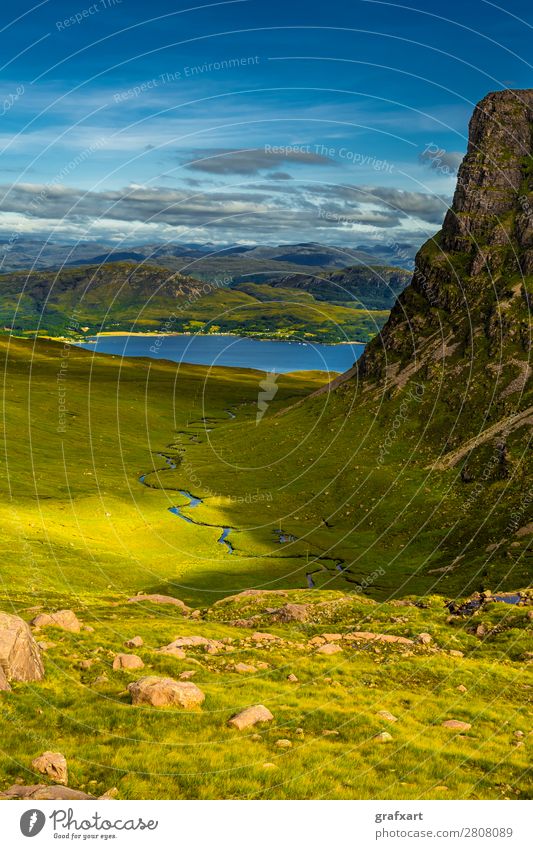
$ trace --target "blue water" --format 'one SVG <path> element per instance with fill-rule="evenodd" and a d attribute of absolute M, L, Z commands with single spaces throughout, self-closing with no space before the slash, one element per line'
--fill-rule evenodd
<path fill-rule="evenodd" d="M 333 372 L 343 372 L 350 368 L 363 352 L 365 344 L 355 342 L 347 344 L 333 345 L 279 341 L 264 341 L 236 336 L 198 335 L 186 335 L 179 334 L 163 337 L 152 337 L 129 335 L 91 337 L 78 345 L 84 348 L 102 353 L 123 356 L 150 357 L 194 364 L 248 368 L 269 372 L 283 373 L 293 371 L 319 370 Z"/>

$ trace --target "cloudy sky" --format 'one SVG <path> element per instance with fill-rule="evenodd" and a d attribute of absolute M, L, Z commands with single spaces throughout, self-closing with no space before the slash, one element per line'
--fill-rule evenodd
<path fill-rule="evenodd" d="M 375 0 L 283 1 L 235 0 L 210 4 L 162 0 L 150 4 L 136 0 L 8 0 L 3 5 L 1 80 L 0 231 L 4 239 L 42 237 L 55 241 L 102 240 L 113 242 L 277 243 L 314 241 L 340 245 L 419 244 L 438 228 L 453 193 L 456 169 L 465 151 L 468 120 L 474 104 L 490 90 L 531 86 L 531 65 L 526 61 L 531 40 L 533 17 L 529 1 L 506 0 L 505 9 L 485 0 L 442 3 L 428 0 L 413 6 Z"/>

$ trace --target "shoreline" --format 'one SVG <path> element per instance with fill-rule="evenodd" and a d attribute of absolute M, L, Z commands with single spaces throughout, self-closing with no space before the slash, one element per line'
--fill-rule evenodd
<path fill-rule="evenodd" d="M 136 332 L 122 331 L 103 331 L 98 333 L 76 338 L 75 343 L 83 342 L 92 339 L 97 339 L 101 337 L 140 337 L 157 338 L 180 337 L 192 337 L 205 338 L 230 337 L 244 339 L 248 339 L 260 342 L 278 342 L 302 345 L 326 345 L 331 347 L 340 345 L 361 346 L 366 346 L 369 342 L 353 341 L 329 342 L 314 340 L 300 340 L 276 337 L 244 336 L 238 333 L 216 333 L 210 334 L 179 332 L 175 332 L 163 333 L 155 331 L 140 331 Z M 62 337 L 42 336 L 38 338 L 46 338 L 55 341 L 73 341 L 71 337 Z"/>

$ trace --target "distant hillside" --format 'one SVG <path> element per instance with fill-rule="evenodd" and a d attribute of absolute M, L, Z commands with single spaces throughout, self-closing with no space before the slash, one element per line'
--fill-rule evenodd
<path fill-rule="evenodd" d="M 298 338 L 325 342 L 354 341 L 367 342 L 380 330 L 388 315 L 388 311 L 380 310 L 373 311 L 316 301 L 313 294 L 302 290 L 250 284 L 230 288 L 226 279 L 209 284 L 150 264 L 118 262 L 102 265 L 89 265 L 55 271 L 16 272 L 0 275 L 0 327 L 17 332 L 36 332 L 55 336 L 91 334 L 102 331 L 147 331 L 205 333 L 230 333 L 268 338 Z"/>
<path fill-rule="evenodd" d="M 366 308 L 370 310 L 390 310 L 401 292 L 406 288 L 411 279 L 411 272 L 388 266 L 353 266 L 348 268 L 316 273 L 312 275 L 298 274 L 271 281 L 271 286 L 303 290 L 311 294 L 318 300 Z"/>

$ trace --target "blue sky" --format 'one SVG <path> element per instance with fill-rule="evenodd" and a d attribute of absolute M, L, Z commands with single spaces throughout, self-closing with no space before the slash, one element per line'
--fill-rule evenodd
<path fill-rule="evenodd" d="M 430 0 L 413 5 L 365 0 L 310 2 L 239 0 L 217 3 L 120 0 L 48 0 L 38 3 L 11 0 L 3 5 L 0 126 L 2 196 L 0 230 L 6 239 L 15 234 L 58 241 L 96 239 L 120 243 L 174 241 L 225 244 L 317 241 L 348 246 L 389 243 L 417 245 L 437 229 L 453 192 L 456 168 L 465 150 L 468 120 L 474 104 L 492 89 L 531 87 L 530 50 L 533 16 L 529 2 L 506 0 L 505 8 L 483 1 L 438 3 Z"/>

